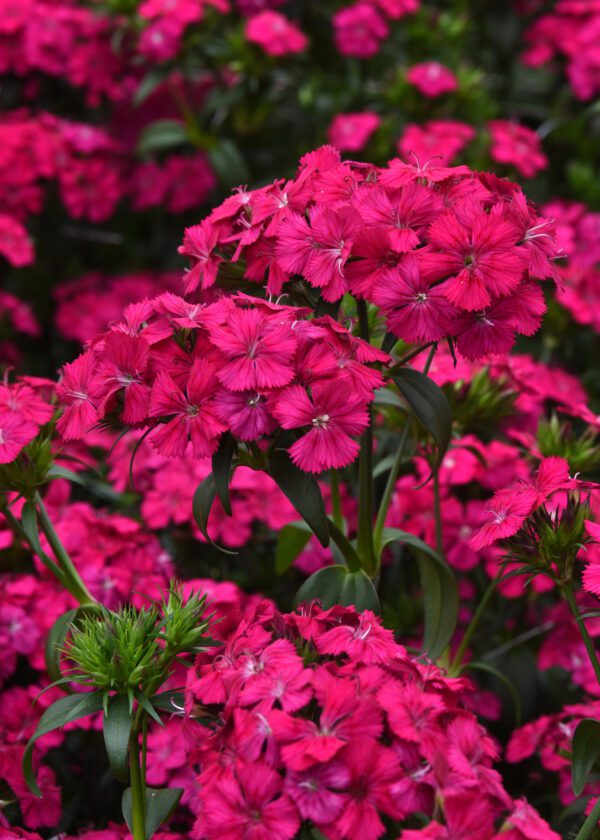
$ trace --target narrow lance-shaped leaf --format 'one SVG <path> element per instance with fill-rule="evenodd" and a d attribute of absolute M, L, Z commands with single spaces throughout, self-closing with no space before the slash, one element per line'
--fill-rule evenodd
<path fill-rule="evenodd" d="M 124 782 L 128 781 L 128 747 L 133 715 L 128 696 L 118 694 L 109 698 L 103 719 L 103 732 L 105 744 L 112 772 L 117 779 Z"/>
<path fill-rule="evenodd" d="M 402 368 L 391 377 L 401 392 L 417 418 L 434 439 L 437 447 L 437 455 L 435 467 L 439 466 L 448 448 L 451 439 L 452 425 L 452 415 L 450 406 L 446 397 L 437 384 L 425 374 L 410 368 Z"/>
<path fill-rule="evenodd" d="M 300 470 L 292 461 L 287 451 L 277 450 L 269 455 L 268 460 L 269 473 L 303 519 L 309 526 L 324 547 L 329 545 L 329 532 L 326 513 L 321 491 L 317 482 L 313 476 Z"/>
<path fill-rule="evenodd" d="M 29 741 L 24 751 L 22 764 L 23 774 L 28 787 L 38 797 L 42 796 L 33 774 L 32 761 L 33 750 L 35 743 L 39 738 L 48 733 L 64 726 L 69 723 L 102 710 L 103 700 L 101 691 L 82 694 L 71 694 L 58 700 L 44 712 L 33 735 Z"/>
<path fill-rule="evenodd" d="M 212 471 L 215 483 L 216 493 L 224 509 L 228 516 L 232 515 L 229 485 L 232 461 L 237 445 L 236 441 L 232 434 L 228 432 L 221 436 L 218 449 L 212 457 Z"/>
<path fill-rule="evenodd" d="M 52 626 L 48 634 L 45 647 L 45 657 L 46 667 L 51 680 L 54 682 L 60 680 L 62 676 L 60 668 L 61 653 L 65 640 L 70 628 L 74 625 L 76 625 L 78 620 L 87 613 L 97 611 L 100 609 L 99 605 L 93 604 L 81 606 L 66 612 L 60 616 Z"/>
<path fill-rule="evenodd" d="M 230 554 L 234 554 L 237 552 L 230 551 L 215 543 L 209 535 L 207 530 L 209 514 L 216 495 L 216 487 L 214 477 L 211 472 L 198 486 L 194 494 L 192 505 L 192 510 L 195 521 L 202 534 L 209 543 L 224 553 Z"/>
<path fill-rule="evenodd" d="M 424 617 L 425 627 L 423 646 L 424 650 L 433 661 L 445 650 L 451 640 L 458 620 L 459 601 L 458 590 L 454 574 L 444 559 L 433 549 L 413 534 L 398 529 L 388 528 L 383 530 L 382 549 L 387 545 L 396 542 L 410 546 L 413 550 L 417 559 L 423 591 Z"/>
<path fill-rule="evenodd" d="M 600 721 L 591 718 L 587 718 L 580 721 L 574 733 L 572 744 L 572 786 L 575 796 L 580 796 L 589 778 L 592 768 L 600 756 Z"/>

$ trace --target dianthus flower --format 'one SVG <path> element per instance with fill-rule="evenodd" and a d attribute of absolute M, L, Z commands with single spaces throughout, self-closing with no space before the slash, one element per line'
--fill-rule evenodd
<path fill-rule="evenodd" d="M 302 52 L 307 46 L 308 42 L 306 35 L 283 15 L 274 11 L 267 10 L 255 15 L 248 20 L 245 27 L 245 35 L 248 40 L 257 44 L 269 55 L 278 56 Z"/>
<path fill-rule="evenodd" d="M 434 98 L 457 89 L 458 85 L 456 77 L 450 70 L 440 63 L 436 61 L 430 61 L 419 64 L 413 65 L 409 70 L 407 74 L 407 80 L 413 85 L 425 96 L 429 98 Z"/>
<path fill-rule="evenodd" d="M 530 178 L 548 167 L 548 159 L 542 151 L 539 136 L 529 128 L 506 121 L 497 120 L 486 123 L 491 137 L 491 147 L 490 152 L 493 159 L 498 162 L 514 166 L 524 177 Z"/>
<path fill-rule="evenodd" d="M 354 152 L 359 151 L 365 147 L 371 136 L 377 130 L 382 120 L 376 113 L 370 112 L 350 113 L 339 114 L 334 117 L 328 129 L 328 138 L 330 143 L 341 151 L 347 151 Z"/>
<path fill-rule="evenodd" d="M 296 613 L 281 615 L 265 602 L 232 630 L 221 649 L 198 655 L 186 689 L 186 708 L 190 718 L 187 731 L 199 768 L 198 783 L 189 805 L 198 816 L 191 837 L 239 840 L 251 836 L 292 838 L 307 820 L 323 834 L 345 840 L 379 840 L 389 819 L 400 824 L 419 810 L 431 822 L 423 832 L 403 831 L 400 837 L 474 837 L 492 840 L 494 823 L 506 820 L 506 826 L 519 826 L 518 815 L 530 806 L 523 800 L 513 804 L 492 765 L 498 758 L 497 746 L 461 702 L 467 684 L 444 677 L 436 667 L 413 660 L 372 613 L 357 614 L 353 608 L 336 607 L 323 611 L 315 604 L 305 605 Z M 215 705 L 219 714 L 210 733 L 194 721 L 197 703 Z M 288 708 L 287 672 L 304 676 L 301 698 Z M 456 833 L 434 833 L 441 825 L 432 818 L 434 809 Z M 266 700 L 262 686 L 276 685 L 281 674 L 281 687 Z M 539 817 L 533 809 L 527 812 L 534 822 Z"/>
<path fill-rule="evenodd" d="M 365 59 L 372 57 L 379 51 L 381 43 L 389 35 L 389 28 L 386 22 L 374 6 L 362 0 L 353 5 L 345 7 L 334 14 L 333 21 L 335 45 L 340 54 Z"/>

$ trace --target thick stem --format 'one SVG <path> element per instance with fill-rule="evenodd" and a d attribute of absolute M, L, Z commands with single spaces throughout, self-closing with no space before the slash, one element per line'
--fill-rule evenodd
<path fill-rule="evenodd" d="M 499 572 L 490 583 L 485 591 L 469 624 L 448 670 L 450 675 L 459 675 L 464 656 L 473 636 L 475 630 L 484 614 L 490 600 L 498 584 L 502 578 L 502 572 Z"/>
<path fill-rule="evenodd" d="M 375 576 L 377 569 L 377 561 L 375 555 L 373 540 L 373 443 L 372 410 L 369 408 L 369 424 L 362 437 L 361 448 L 359 458 L 359 496 L 358 519 L 357 549 L 363 568 L 371 577 Z M 366 341 L 370 341 L 367 306 L 364 300 L 357 300 L 357 309 L 359 318 L 361 338 Z"/>
<path fill-rule="evenodd" d="M 589 840 L 594 830 L 600 821 L 600 796 L 594 806 L 575 838 L 575 840 Z"/>
<path fill-rule="evenodd" d="M 82 605 L 96 603 L 96 599 L 91 594 L 80 577 L 71 559 L 63 545 L 56 531 L 48 514 L 40 494 L 36 491 L 35 498 L 38 520 L 42 531 L 46 537 L 64 577 L 64 584 L 71 593 Z"/>
<path fill-rule="evenodd" d="M 361 558 L 348 539 L 332 520 L 328 518 L 328 528 L 330 536 L 339 549 L 343 556 L 350 571 L 353 572 L 359 571 L 363 566 Z"/>
<path fill-rule="evenodd" d="M 130 734 L 129 747 L 132 812 L 132 833 L 134 840 L 145 840 L 146 836 L 145 827 L 145 820 L 146 810 L 144 788 L 140 765 L 139 748 L 137 729 Z"/>
<path fill-rule="evenodd" d="M 563 586 L 562 591 L 577 625 L 598 683 L 600 686 L 600 663 L 592 640 L 585 625 L 584 619 L 581 616 L 573 591 L 570 586 Z"/>

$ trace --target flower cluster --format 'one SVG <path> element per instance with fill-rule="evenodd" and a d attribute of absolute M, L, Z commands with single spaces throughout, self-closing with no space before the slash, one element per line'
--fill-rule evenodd
<path fill-rule="evenodd" d="M 327 302 L 339 301 L 347 292 L 377 305 L 386 318 L 386 329 L 407 342 L 434 341 L 452 337 L 463 354 L 472 358 L 509 350 L 517 332 L 530 336 L 537 328 L 546 306 L 537 280 L 554 276 L 555 245 L 552 221 L 538 216 L 517 186 L 471 171 L 466 167 L 445 168 L 432 162 L 407 164 L 396 158 L 384 169 L 339 160 L 338 154 L 328 146 L 304 156 L 296 179 L 249 192 L 240 190 L 197 226 L 187 230 L 181 252 L 192 260 L 185 286 L 187 293 L 214 287 L 225 252 L 232 263 L 244 259 L 246 280 L 265 284 L 269 293 L 278 294 L 300 275 Z"/>
<path fill-rule="evenodd" d="M 183 457 L 190 442 L 194 458 L 205 458 L 215 452 L 221 435 L 229 430 L 239 441 L 255 442 L 278 429 L 298 430 L 302 435 L 289 447 L 293 460 L 305 471 L 317 472 L 351 463 L 357 457 L 359 446 L 355 439 L 369 424 L 368 407 L 383 375 L 368 364 L 387 362 L 388 355 L 367 344 L 327 316 L 307 320 L 307 310 L 264 302 L 241 295 L 204 305 L 191 303 L 168 292 L 153 300 L 131 305 L 125 311 L 125 320 L 95 340 L 90 348 L 66 369 L 56 391 L 65 408 L 57 426 L 64 439 L 76 439 L 115 411 L 126 425 L 151 427 L 149 440 L 161 455 Z"/>
<path fill-rule="evenodd" d="M 510 800 L 492 763 L 498 758 L 497 746 L 460 702 L 469 688 L 465 680 L 448 680 L 436 667 L 412 659 L 372 613 L 337 607 L 323 611 L 314 604 L 282 616 L 265 603 L 228 637 L 222 650 L 199 655 L 186 687 L 186 710 L 192 721 L 202 707 L 216 710 L 213 728 L 198 725 L 190 731 L 193 761 L 200 767 L 196 791 L 188 804 L 197 817 L 190 837 L 210 840 L 224 834 L 234 840 L 247 837 L 249 830 L 292 840 L 302 824 L 315 826 L 327 838 L 376 840 L 384 834 L 386 823 L 400 829 L 415 811 L 437 816 L 424 830 L 402 830 L 401 838 L 467 836 L 484 840 L 503 837 L 525 838 L 533 827 L 544 840 L 558 837 L 524 800 Z"/>
<path fill-rule="evenodd" d="M 596 0 L 588 0 L 582 3 L 575 0 L 559 0 L 551 11 L 540 16 L 530 27 L 524 36 L 528 45 L 522 57 L 526 64 L 535 67 L 547 64 L 556 56 L 564 58 L 566 65 L 566 75 L 573 90 L 578 99 L 587 100 L 593 98 L 600 90 L 600 51 L 598 44 L 600 33 L 600 6 Z"/>

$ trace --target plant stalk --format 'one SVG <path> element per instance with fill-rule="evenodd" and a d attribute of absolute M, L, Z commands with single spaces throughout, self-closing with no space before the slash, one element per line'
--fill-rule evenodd
<path fill-rule="evenodd" d="M 64 577 L 63 584 L 81 605 L 98 603 L 91 594 L 80 577 L 71 559 L 63 545 L 54 527 L 43 502 L 41 495 L 36 491 L 34 499 L 36 507 L 38 520 L 42 531 L 46 537 L 56 559 L 58 565 Z"/>
<path fill-rule="evenodd" d="M 449 667 L 448 671 L 451 676 L 458 675 L 461 669 L 463 659 L 472 638 L 475 630 L 484 614 L 490 600 L 495 590 L 503 575 L 502 570 L 496 574 L 485 591 L 467 628 L 456 653 Z"/>
<path fill-rule="evenodd" d="M 583 618 L 582 618 L 571 587 L 569 586 L 563 586 L 562 591 L 577 625 L 598 683 L 600 684 L 600 663 L 592 640 L 589 634 Z"/>
<path fill-rule="evenodd" d="M 130 735 L 129 746 L 131 791 L 132 811 L 132 834 L 134 840 L 146 840 L 145 824 L 146 812 L 146 807 L 144 789 L 144 783 L 141 773 L 139 751 L 138 734 L 135 728 Z"/>
<path fill-rule="evenodd" d="M 357 549 L 363 568 L 370 577 L 374 577 L 377 572 L 377 562 L 374 549 L 373 536 L 373 446 L 372 409 L 369 407 L 369 424 L 362 437 L 361 448 L 359 458 L 359 495 L 358 518 Z M 367 307 L 364 300 L 356 300 L 359 318 L 361 338 L 365 341 L 370 342 Z"/>
<path fill-rule="evenodd" d="M 592 810 L 577 834 L 574 840 L 589 840 L 594 830 L 600 821 L 600 796 L 596 802 Z"/>

